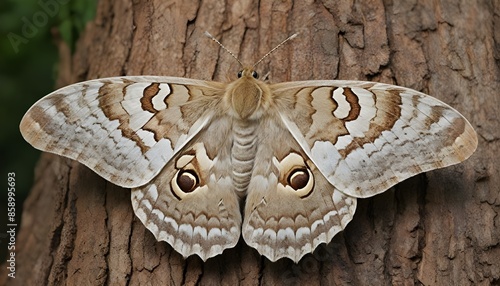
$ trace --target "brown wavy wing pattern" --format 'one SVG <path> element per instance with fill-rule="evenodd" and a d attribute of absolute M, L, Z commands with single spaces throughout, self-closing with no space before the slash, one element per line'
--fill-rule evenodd
<path fill-rule="evenodd" d="M 181 78 L 148 76 L 106 78 L 78 83 L 57 90 L 40 100 L 26 113 L 21 122 L 20 129 L 24 139 L 38 149 L 65 156 L 83 163 L 104 178 L 115 184 L 125 187 L 133 187 L 142 185 L 151 180 L 165 165 L 178 150 L 206 125 L 212 114 L 207 99 L 222 96 L 225 85 Z"/>
<path fill-rule="evenodd" d="M 283 83 L 271 85 L 282 119 L 302 148 L 333 186 L 345 193 L 357 197 L 368 197 L 380 193 L 399 182 L 419 173 L 459 163 L 469 157 L 477 148 L 477 135 L 468 121 L 453 108 L 434 98 L 415 90 L 380 83 L 351 81 L 306 81 Z"/>

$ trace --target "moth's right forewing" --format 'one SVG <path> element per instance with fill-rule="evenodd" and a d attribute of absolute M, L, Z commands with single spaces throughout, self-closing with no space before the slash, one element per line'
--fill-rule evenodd
<path fill-rule="evenodd" d="M 419 173 L 456 164 L 465 160 L 475 151 L 478 142 L 476 133 L 470 123 L 456 110 L 435 98 L 417 91 L 402 87 L 372 82 L 350 81 L 306 81 L 275 84 L 271 86 L 277 102 L 281 105 L 280 114 L 286 126 L 303 149 L 330 183 L 345 194 L 356 197 L 370 197 L 386 190 L 395 184 Z"/>

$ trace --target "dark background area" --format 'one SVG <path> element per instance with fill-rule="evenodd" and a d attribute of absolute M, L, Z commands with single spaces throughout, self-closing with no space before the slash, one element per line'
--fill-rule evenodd
<path fill-rule="evenodd" d="M 8 173 L 15 173 L 15 194 L 17 231 L 20 227 L 23 201 L 25 200 L 32 186 L 34 174 L 34 167 L 41 153 L 24 141 L 19 131 L 19 123 L 22 117 L 32 104 L 42 97 L 55 89 L 55 81 L 58 75 L 57 66 L 58 60 L 57 41 L 62 41 L 73 49 L 79 35 L 83 30 L 87 22 L 94 18 L 97 0 L 72 0 L 68 1 L 58 0 L 24 1 L 4 0 L 0 2 L 0 158 L 0 180 L 3 186 L 0 195 L 0 261 L 4 260 L 7 252 L 8 240 L 7 232 L 8 216 L 7 212 L 8 186 Z"/>

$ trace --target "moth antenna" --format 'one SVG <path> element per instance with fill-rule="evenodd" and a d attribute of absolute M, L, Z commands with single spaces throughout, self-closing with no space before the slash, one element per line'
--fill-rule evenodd
<path fill-rule="evenodd" d="M 206 36 L 215 42 L 228 53 L 243 67 L 243 65 L 239 59 L 238 59 L 236 55 L 229 50 L 213 36 L 207 31 L 204 32 L 205 36 Z"/>
<path fill-rule="evenodd" d="M 291 40 L 298 36 L 299 33 L 294 33 L 276 46 L 267 53 L 259 60 L 252 66 L 252 68 L 256 66 L 262 61 L 276 50 L 282 46 L 284 44 L 290 40 Z"/>

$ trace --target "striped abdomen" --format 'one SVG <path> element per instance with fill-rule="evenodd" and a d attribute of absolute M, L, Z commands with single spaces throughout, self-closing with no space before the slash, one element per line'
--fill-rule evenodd
<path fill-rule="evenodd" d="M 257 141 L 256 130 L 259 125 L 246 120 L 234 120 L 233 127 L 233 143 L 231 149 L 232 175 L 234 187 L 236 191 L 240 192 L 240 195 L 244 195 L 249 184 L 254 164 L 254 161 L 257 148 Z"/>

